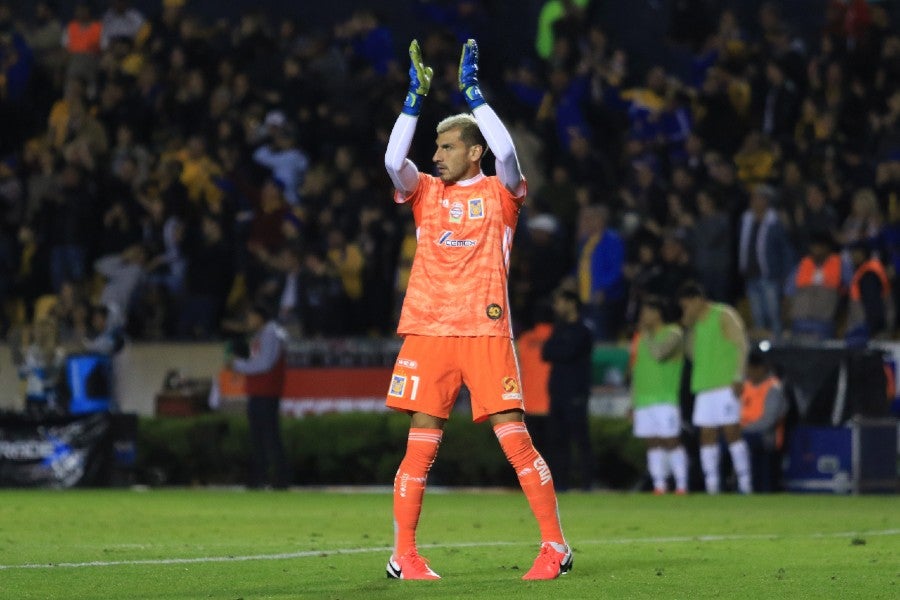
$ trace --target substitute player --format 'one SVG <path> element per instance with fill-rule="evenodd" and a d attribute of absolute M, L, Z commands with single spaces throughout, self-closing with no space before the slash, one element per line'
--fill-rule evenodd
<path fill-rule="evenodd" d="M 639 330 L 636 334 L 632 373 L 633 430 L 635 437 L 643 439 L 646 445 L 647 466 L 653 482 L 655 494 L 666 494 L 668 474 L 673 473 L 676 494 L 686 494 L 688 483 L 687 455 L 680 440 L 681 420 L 679 404 L 680 383 L 684 359 L 683 347 L 684 337 L 679 324 L 665 321 L 666 307 L 660 299 L 648 299 L 643 302 L 639 317 Z"/>
<path fill-rule="evenodd" d="M 543 537 L 540 552 L 524 579 L 554 579 L 572 567 L 572 555 L 561 530 L 553 481 L 548 465 L 534 447 L 524 422 L 520 372 L 513 347 L 507 290 L 510 251 L 519 212 L 525 198 L 526 186 L 510 135 L 480 92 L 477 77 L 478 47 L 473 39 L 462 46 L 458 83 L 472 112 L 444 118 L 438 125 L 434 161 L 436 176 L 421 173 L 407 156 L 425 95 L 430 85 L 433 69 L 425 66 L 416 40 L 410 44 L 410 86 L 404 106 L 391 132 L 384 163 L 396 190 L 395 202 L 408 204 L 412 208 L 418 242 L 397 332 L 405 339 L 394 367 L 386 405 L 412 415 L 406 453 L 396 473 L 394 488 L 395 549 L 387 565 L 388 577 L 407 579 L 439 579 L 416 549 L 416 532 L 427 475 L 438 451 L 444 427 L 463 382 L 470 391 L 473 421 L 489 420 L 505 454 L 515 470 Z M 496 176 L 484 176 L 480 163 L 489 147 L 496 157 Z"/>
<path fill-rule="evenodd" d="M 709 301 L 699 285 L 689 282 L 679 288 L 678 295 L 683 314 L 683 324 L 691 331 L 687 348 L 692 356 L 691 389 L 695 396 L 692 421 L 700 430 L 700 458 L 707 494 L 717 494 L 720 490 L 720 464 L 719 435 L 720 429 L 727 443 L 738 483 L 738 490 L 744 494 L 752 492 L 752 480 L 748 446 L 741 434 L 739 396 L 743 387 L 745 365 L 748 349 L 744 324 L 736 310 L 728 305 Z"/>

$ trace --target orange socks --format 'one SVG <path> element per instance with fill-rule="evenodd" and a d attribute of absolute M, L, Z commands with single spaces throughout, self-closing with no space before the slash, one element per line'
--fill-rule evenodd
<path fill-rule="evenodd" d="M 508 460 L 515 470 L 521 486 L 539 526 L 543 542 L 552 542 L 565 544 L 558 513 L 557 500 L 550 470 L 545 461 L 534 447 L 524 422 L 508 422 L 495 425 L 494 431 Z"/>
<path fill-rule="evenodd" d="M 435 459 L 442 437 L 442 430 L 438 429 L 410 428 L 406 453 L 398 469 L 394 482 L 395 557 L 399 557 L 416 548 L 415 534 L 421 510 L 427 475 Z"/>

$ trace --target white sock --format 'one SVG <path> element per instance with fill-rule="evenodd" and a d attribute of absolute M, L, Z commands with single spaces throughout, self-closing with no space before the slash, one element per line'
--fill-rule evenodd
<path fill-rule="evenodd" d="M 687 491 L 688 485 L 688 465 L 686 452 L 683 446 L 680 445 L 674 449 L 668 451 L 668 463 L 675 480 L 676 490 L 683 491 Z"/>
<path fill-rule="evenodd" d="M 720 451 L 717 443 L 712 445 L 705 445 L 701 446 L 700 451 L 701 467 L 704 474 L 706 490 L 708 494 L 717 494 L 720 490 L 719 465 L 720 457 Z"/>
<path fill-rule="evenodd" d="M 548 542 L 554 550 L 560 553 L 564 554 L 568 552 L 570 548 L 566 544 L 562 544 L 557 542 Z"/>
<path fill-rule="evenodd" d="M 647 449 L 647 458 L 648 470 L 651 476 L 655 490 L 666 490 L 667 469 L 665 451 L 661 448 L 655 447 Z"/>
<path fill-rule="evenodd" d="M 752 475 L 749 454 L 749 450 L 745 440 L 741 439 L 730 444 L 729 449 L 734 469 L 737 476 L 739 492 L 745 494 L 752 493 Z"/>

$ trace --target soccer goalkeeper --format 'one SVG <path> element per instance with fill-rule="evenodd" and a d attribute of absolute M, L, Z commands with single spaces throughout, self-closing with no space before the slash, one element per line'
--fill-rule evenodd
<path fill-rule="evenodd" d="M 406 579 L 439 579 L 416 549 L 416 532 L 427 475 L 438 451 L 445 425 L 463 382 L 471 392 L 472 419 L 477 422 L 489 420 L 505 454 L 515 471 L 539 526 L 542 542 L 539 555 L 523 579 L 554 579 L 572 567 L 572 555 L 561 530 L 553 481 L 548 465 L 534 447 L 524 421 L 521 379 L 513 346 L 507 291 L 510 251 L 519 212 L 525 200 L 526 185 L 510 135 L 481 92 L 478 80 L 478 48 L 475 40 L 468 40 L 462 48 L 458 83 L 472 112 L 447 117 L 437 125 L 436 149 L 433 158 L 436 176 L 422 173 L 407 156 L 433 71 L 423 63 L 418 42 L 410 43 L 410 86 L 402 111 L 393 127 L 385 156 L 385 166 L 396 190 L 394 201 L 410 205 L 417 229 L 418 243 L 397 332 L 405 338 L 395 364 L 387 397 L 387 406 L 410 414 L 411 419 L 406 452 L 394 481 L 395 548 L 387 566 L 388 577 Z M 489 147 L 496 157 L 496 176 L 485 176 L 480 163 Z"/>

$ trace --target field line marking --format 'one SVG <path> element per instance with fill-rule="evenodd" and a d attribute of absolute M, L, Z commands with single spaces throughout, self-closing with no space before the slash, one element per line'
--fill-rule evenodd
<path fill-rule="evenodd" d="M 49 563 L 0 564 L 0 570 L 43 569 L 157 565 L 170 565 L 281 560 L 323 556 L 388 552 L 392 551 L 391 547 L 376 547 L 302 551 L 285 553 L 250 555 L 235 555 L 183 558 L 140 559 L 130 560 Z M 654 537 L 634 538 L 613 538 L 594 540 L 581 540 L 572 545 L 614 545 L 652 543 L 680 543 L 734 541 L 772 539 L 807 539 L 852 538 L 860 536 L 887 536 L 900 535 L 900 529 L 887 529 L 885 530 L 824 533 L 815 533 L 800 535 L 762 534 L 737 534 Z M 421 544 L 419 548 L 458 548 L 515 546 L 532 545 L 534 542 L 472 542 L 441 544 Z"/>

